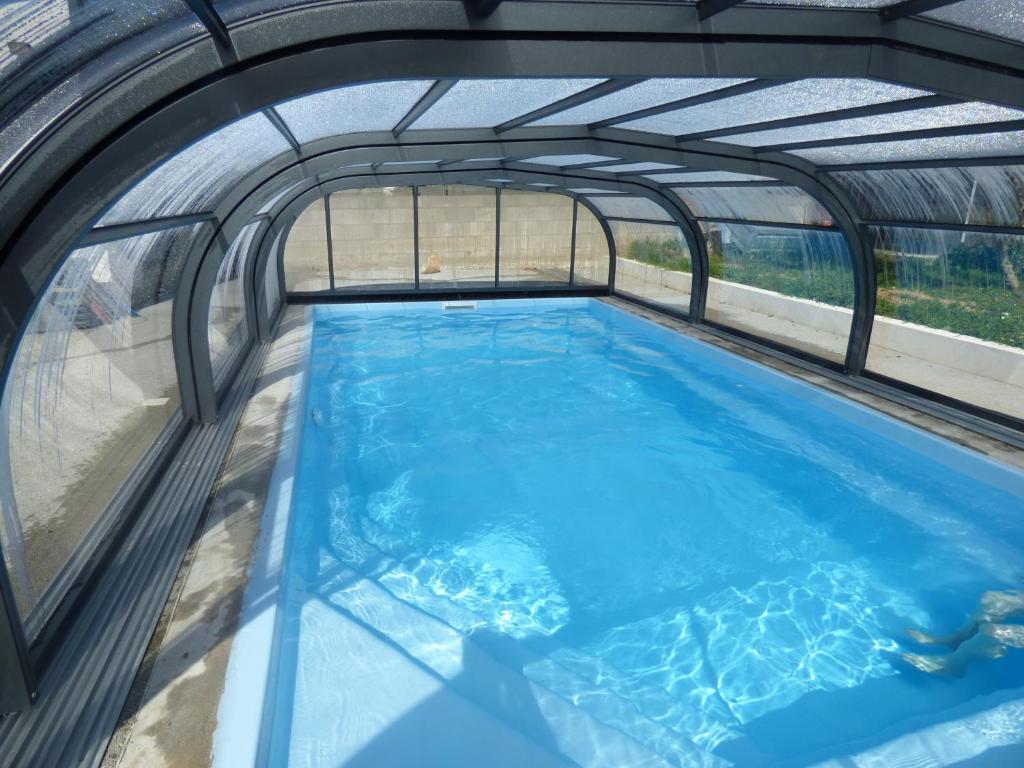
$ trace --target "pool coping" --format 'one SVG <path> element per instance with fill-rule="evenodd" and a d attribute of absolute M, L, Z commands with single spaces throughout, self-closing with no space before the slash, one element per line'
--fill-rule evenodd
<path fill-rule="evenodd" d="M 237 629 L 231 641 L 231 648 L 217 713 L 217 726 L 214 732 L 210 764 L 214 766 L 263 765 L 271 731 L 266 725 L 271 711 L 265 702 L 273 696 L 275 657 L 279 644 L 276 637 L 280 629 L 280 589 L 291 514 L 292 486 L 299 458 L 310 364 L 314 309 L 307 307 L 302 313 L 302 335 L 298 358 L 292 372 L 291 391 L 281 423 L 282 433 L 259 523 L 259 532 L 252 551 Z"/>

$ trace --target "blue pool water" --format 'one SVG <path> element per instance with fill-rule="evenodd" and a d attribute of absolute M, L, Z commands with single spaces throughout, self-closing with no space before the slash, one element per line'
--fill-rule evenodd
<path fill-rule="evenodd" d="M 475 310 L 443 310 L 439 304 L 316 308 L 308 386 L 288 540 L 268 758 L 275 765 L 589 765 L 945 765 L 980 754 L 1020 765 L 1013 745 L 1024 740 L 1024 649 L 971 665 L 963 677 L 930 676 L 907 665 L 898 652 L 930 652 L 905 636 L 907 626 L 949 632 L 962 622 L 985 590 L 1024 588 L 1024 479 L 1015 472 L 734 356 L 593 300 L 480 303 Z"/>

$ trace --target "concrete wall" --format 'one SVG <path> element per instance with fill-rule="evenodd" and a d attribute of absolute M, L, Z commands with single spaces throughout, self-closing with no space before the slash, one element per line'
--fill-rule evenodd
<path fill-rule="evenodd" d="M 414 284 L 413 202 L 411 188 L 378 188 L 335 192 L 330 200 L 335 286 L 385 284 L 400 289 Z M 420 187 L 420 282 L 493 281 L 495 241 L 495 194 L 493 189 L 455 185 Z M 502 194 L 501 277 L 506 280 L 533 281 L 567 280 L 572 238 L 572 200 L 564 195 L 509 190 Z M 286 244 L 284 258 L 287 290 L 316 290 L 329 289 L 326 240 L 322 202 L 315 203 L 299 217 Z M 577 234 L 577 274 L 581 281 L 603 284 L 607 281 L 608 251 L 603 229 L 589 211 L 580 206 Z M 440 271 L 426 271 L 432 255 Z"/>

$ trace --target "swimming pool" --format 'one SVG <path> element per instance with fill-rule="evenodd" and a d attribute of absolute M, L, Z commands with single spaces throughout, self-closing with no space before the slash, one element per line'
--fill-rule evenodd
<path fill-rule="evenodd" d="M 563 300 L 317 307 L 285 556 L 263 757 L 271 765 L 805 765 L 857 756 L 843 765 L 952 764 L 985 749 L 1024 741 L 1024 649 L 971 664 L 962 677 L 928 675 L 906 664 L 899 652 L 936 653 L 909 640 L 906 627 L 953 631 L 987 591 L 1021 588 L 1024 478 L 1014 471 L 829 394 L 597 301 Z"/>

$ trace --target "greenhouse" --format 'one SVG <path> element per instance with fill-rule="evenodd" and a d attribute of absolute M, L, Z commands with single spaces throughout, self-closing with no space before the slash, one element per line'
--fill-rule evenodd
<path fill-rule="evenodd" d="M 0 410 L 0 766 L 806 766 L 1018 766 L 1024 755 L 1024 3 L 1012 0 L 19 0 L 0 4 Z"/>

